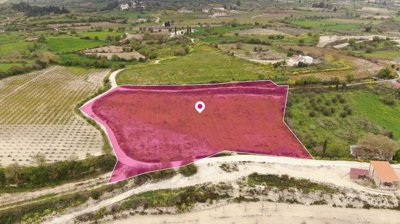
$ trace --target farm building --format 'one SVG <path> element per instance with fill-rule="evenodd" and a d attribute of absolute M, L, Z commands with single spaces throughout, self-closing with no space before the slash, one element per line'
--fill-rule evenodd
<path fill-rule="evenodd" d="M 120 4 L 120 9 L 123 10 L 121 11 L 126 10 L 130 8 L 129 4 Z"/>
<path fill-rule="evenodd" d="M 369 173 L 370 177 L 374 180 L 376 185 L 380 188 L 396 188 L 400 186 L 400 179 L 390 164 L 386 161 L 372 161 L 370 162 Z"/>
<path fill-rule="evenodd" d="M 190 10 L 186 8 L 182 8 L 177 11 L 180 13 L 192 13 L 193 11 L 194 10 Z"/>
<path fill-rule="evenodd" d="M 300 64 L 298 63 L 311 64 L 315 61 L 314 60 L 313 58 L 309 56 L 298 55 L 288 59 L 287 61 L 287 65 L 290 66 L 297 66 Z"/>
<path fill-rule="evenodd" d="M 369 175 L 369 171 L 365 169 L 351 168 L 350 173 L 350 178 L 353 180 L 363 179 L 368 177 Z"/>
<path fill-rule="evenodd" d="M 214 14 L 209 16 L 211 18 L 225 17 L 229 15 L 228 14 L 224 12 L 215 12 Z"/>

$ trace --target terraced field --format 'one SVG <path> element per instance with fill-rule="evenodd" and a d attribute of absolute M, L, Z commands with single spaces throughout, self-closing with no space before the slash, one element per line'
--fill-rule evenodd
<path fill-rule="evenodd" d="M 4 166 L 17 162 L 25 165 L 34 162 L 32 157 L 40 153 L 44 155 L 49 162 L 64 160 L 72 158 L 85 158 L 87 154 L 98 155 L 102 153 L 103 142 L 99 131 L 74 112 L 76 105 L 93 94 L 101 87 L 103 78 L 108 74 L 109 70 L 90 70 L 78 68 L 68 68 L 57 66 L 40 71 L 0 80 L 0 104 L 2 108 L 0 112 L 0 164 Z"/>

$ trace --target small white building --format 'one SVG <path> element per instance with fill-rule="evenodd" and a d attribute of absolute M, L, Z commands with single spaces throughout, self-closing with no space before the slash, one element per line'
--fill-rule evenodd
<path fill-rule="evenodd" d="M 209 13 L 210 12 L 210 8 L 203 8 L 202 11 L 204 13 Z"/>
<path fill-rule="evenodd" d="M 214 7 L 213 10 L 216 11 L 221 11 L 222 12 L 227 10 L 223 7 Z"/>
<path fill-rule="evenodd" d="M 130 8 L 129 4 L 125 3 L 127 4 L 120 4 L 120 9 L 123 10 L 121 11 L 126 10 Z"/>
<path fill-rule="evenodd" d="M 184 8 L 179 9 L 178 12 L 181 13 L 192 13 L 193 11 L 194 10 L 190 10 L 183 7 Z"/>
<path fill-rule="evenodd" d="M 287 65 L 290 66 L 298 66 L 298 65 L 300 62 L 306 64 L 313 64 L 314 60 L 313 58 L 309 56 L 298 55 L 293 57 L 292 57 L 287 60 Z"/>
<path fill-rule="evenodd" d="M 215 12 L 214 14 L 209 16 L 211 18 L 225 17 L 229 15 L 228 14 L 224 12 Z"/>
<path fill-rule="evenodd" d="M 135 20 L 137 21 L 135 22 L 140 23 L 144 23 L 148 21 L 147 18 L 139 18 Z"/>
<path fill-rule="evenodd" d="M 171 39 L 173 37 L 182 36 L 186 34 L 187 32 L 187 30 L 177 30 L 175 34 L 175 32 L 171 32 L 170 35 Z M 194 33 L 196 30 L 195 29 L 191 29 L 191 33 Z"/>

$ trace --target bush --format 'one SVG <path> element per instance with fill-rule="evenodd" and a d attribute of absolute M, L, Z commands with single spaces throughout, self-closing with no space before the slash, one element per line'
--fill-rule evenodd
<path fill-rule="evenodd" d="M 397 150 L 394 155 L 393 158 L 393 160 L 399 162 L 400 160 L 400 150 Z"/>
<path fill-rule="evenodd" d="M 314 76 L 304 76 L 306 77 L 301 77 L 301 78 L 295 81 L 296 86 L 297 85 L 301 85 L 316 84 L 320 83 L 321 81 L 320 79 Z"/>
<path fill-rule="evenodd" d="M 382 69 L 378 72 L 377 77 L 383 79 L 390 79 L 395 78 L 395 76 L 392 71 L 392 70 L 389 69 L 389 68 L 386 68 Z"/>
<path fill-rule="evenodd" d="M 396 103 L 396 99 L 393 97 L 382 97 L 381 100 L 383 103 L 389 106 L 394 106 Z"/>
<path fill-rule="evenodd" d="M 358 143 L 358 147 L 360 148 L 360 154 L 362 154 L 361 157 L 365 158 L 374 159 L 387 160 L 391 160 L 393 157 L 395 153 L 399 148 L 399 143 L 385 136 L 381 135 L 367 134 L 367 135 L 360 139 Z"/>
<path fill-rule="evenodd" d="M 100 195 L 101 197 L 101 192 L 95 190 L 91 192 L 91 198 L 95 200 L 99 199 Z"/>
<path fill-rule="evenodd" d="M 186 177 L 191 176 L 197 173 L 198 168 L 197 167 L 195 164 L 190 164 L 179 168 L 179 173 Z"/>
<path fill-rule="evenodd" d="M 63 161 L 35 167 L 25 167 L 14 164 L 9 166 L 4 169 L 0 170 L 0 185 L 1 183 L 1 176 L 4 175 L 5 179 L 4 187 L 0 187 L 0 191 L 5 191 L 14 189 L 13 185 L 19 188 L 36 188 L 55 185 L 65 181 L 76 180 L 91 176 L 100 174 L 111 171 L 114 167 L 116 160 L 114 156 L 105 154 L 101 156 L 88 158 L 84 160 L 74 161 Z"/>

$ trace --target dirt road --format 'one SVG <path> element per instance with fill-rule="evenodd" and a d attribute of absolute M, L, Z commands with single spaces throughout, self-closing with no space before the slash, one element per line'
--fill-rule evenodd
<path fill-rule="evenodd" d="M 303 205 L 266 202 L 253 202 L 251 203 L 230 204 L 215 208 L 190 212 L 190 213 L 175 215 L 147 215 L 145 216 L 137 215 L 124 219 L 113 222 L 114 224 L 137 223 L 166 224 L 164 223 L 177 224 L 207 224 L 211 223 L 228 224 L 247 224 L 270 223 L 297 223 L 295 224 L 305 223 L 309 224 L 332 223 L 350 224 L 357 223 L 373 223 L 377 224 L 382 223 L 399 223 L 400 217 L 400 212 L 393 210 L 363 209 L 341 208 L 336 208 L 325 206 L 316 205 L 311 207 Z"/>
<path fill-rule="evenodd" d="M 93 212 L 123 200 L 135 194 L 160 189 L 167 189 L 184 187 L 207 183 L 229 182 L 237 180 L 250 174 L 255 172 L 262 173 L 277 174 L 279 175 L 286 174 L 292 177 L 308 179 L 317 182 L 331 184 L 340 187 L 344 187 L 366 192 L 371 194 L 388 195 L 398 194 L 397 192 L 385 191 L 365 187 L 357 184 L 350 180 L 348 173 L 351 167 L 368 169 L 370 163 L 364 163 L 344 161 L 328 161 L 320 160 L 300 159 L 284 157 L 249 155 L 239 155 L 234 156 L 208 158 L 195 162 L 199 169 L 198 173 L 191 177 L 186 178 L 178 175 L 168 180 L 156 183 L 148 184 L 135 188 L 109 199 L 101 201 L 91 206 L 68 214 L 62 215 L 51 220 L 47 223 L 72 223 L 75 218 L 83 214 Z M 234 163 L 238 165 L 240 171 L 228 173 L 222 170 L 219 166 L 224 163 Z M 400 165 L 394 165 L 398 173 L 400 169 Z"/>

